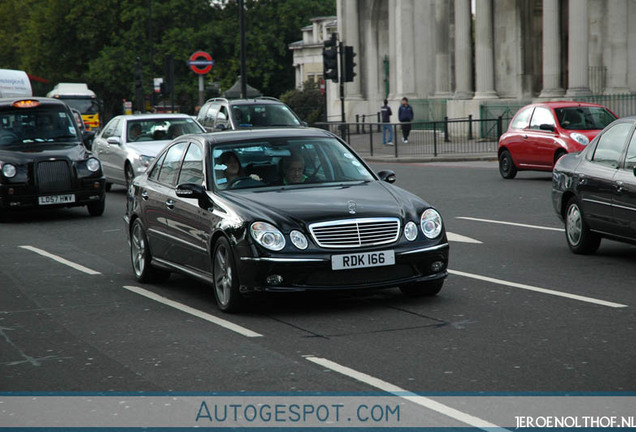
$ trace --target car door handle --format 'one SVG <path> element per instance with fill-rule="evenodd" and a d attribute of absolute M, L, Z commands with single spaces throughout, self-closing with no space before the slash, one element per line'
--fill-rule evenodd
<path fill-rule="evenodd" d="M 174 201 L 172 199 L 168 199 L 165 203 L 166 207 L 169 209 L 174 209 Z"/>
<path fill-rule="evenodd" d="M 147 192 L 148 191 L 143 191 L 141 194 L 142 199 L 144 200 L 148 200 L 149 196 Z"/>
<path fill-rule="evenodd" d="M 616 181 L 615 184 L 616 191 L 619 193 L 623 191 L 624 191 L 624 182 L 620 181 Z"/>

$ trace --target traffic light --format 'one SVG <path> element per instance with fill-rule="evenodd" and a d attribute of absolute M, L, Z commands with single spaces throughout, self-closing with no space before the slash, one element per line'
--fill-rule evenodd
<path fill-rule="evenodd" d="M 350 82 L 354 81 L 354 77 L 356 76 L 355 69 L 356 63 L 353 61 L 356 54 L 354 51 L 352 46 L 345 46 L 344 59 L 344 82 Z"/>
<path fill-rule="evenodd" d="M 324 42 L 323 55 L 323 76 L 325 80 L 330 79 L 334 82 L 338 82 L 338 46 L 337 35 L 333 33 L 330 39 Z"/>

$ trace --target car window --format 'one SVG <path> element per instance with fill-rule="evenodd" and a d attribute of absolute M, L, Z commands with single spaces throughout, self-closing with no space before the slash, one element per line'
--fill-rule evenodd
<path fill-rule="evenodd" d="M 112 136 L 115 129 L 115 128 L 120 121 L 120 119 L 118 118 L 114 118 L 116 119 L 111 120 L 105 127 L 101 136 L 101 138 L 106 139 L 111 136 Z"/>
<path fill-rule="evenodd" d="M 300 122 L 290 108 L 283 104 L 240 104 L 232 105 L 231 111 L 235 124 L 239 127 L 270 127 L 301 126 Z"/>
<path fill-rule="evenodd" d="M 31 107 L 11 107 L 0 112 L 0 146 L 20 146 L 26 144 L 30 146 L 35 146 L 46 143 L 76 141 L 79 137 L 78 131 L 71 114 L 61 105 L 48 106 L 39 104 Z"/>
<path fill-rule="evenodd" d="M 358 157 L 339 141 L 334 138 L 296 138 L 292 139 L 274 138 L 257 142 L 245 142 L 217 146 L 212 152 L 214 172 L 213 176 L 216 187 L 220 189 L 239 189 L 261 187 L 299 186 L 306 187 L 332 183 L 370 181 L 375 178 Z"/>
<path fill-rule="evenodd" d="M 180 162 L 187 144 L 185 141 L 172 146 L 166 153 L 157 178 L 157 181 L 165 185 L 174 186 L 176 183 Z"/>
<path fill-rule="evenodd" d="M 627 136 L 631 128 L 631 123 L 619 123 L 604 131 L 604 132 L 599 138 L 596 148 L 592 157 L 593 162 L 609 165 L 614 167 L 618 166 L 619 161 L 627 140 Z"/>
<path fill-rule="evenodd" d="M 219 127 L 220 126 L 228 127 L 228 111 L 226 107 L 221 105 L 217 114 L 215 124 L 215 128 Z"/>
<path fill-rule="evenodd" d="M 555 113 L 561 127 L 567 130 L 599 130 L 604 128 L 617 119 L 610 111 L 603 107 L 593 107 L 577 106 L 573 107 L 556 108 Z"/>
<path fill-rule="evenodd" d="M 168 117 L 166 118 L 141 118 L 137 120 L 129 120 L 127 126 L 127 142 L 143 142 L 148 141 L 171 140 L 188 133 L 200 133 L 204 131 L 191 117 Z"/>
<path fill-rule="evenodd" d="M 210 104 L 204 118 L 203 123 L 206 126 L 213 127 L 214 124 L 216 120 L 216 117 L 218 113 L 220 105 L 217 103 L 214 103 Z"/>
<path fill-rule="evenodd" d="M 196 143 L 191 143 L 184 157 L 177 184 L 189 183 L 193 183 L 198 185 L 202 185 L 204 181 L 203 166 L 203 153 L 200 147 Z"/>
<path fill-rule="evenodd" d="M 633 133 L 627 151 L 625 162 L 625 168 L 630 169 L 636 168 L 636 133 Z"/>
<path fill-rule="evenodd" d="M 548 109 L 543 107 L 536 107 L 531 119 L 530 126 L 531 129 L 540 129 L 540 126 L 544 124 L 552 125 L 556 126 L 553 116 L 552 112 Z"/>
<path fill-rule="evenodd" d="M 148 175 L 148 178 L 157 181 L 160 170 L 166 155 L 166 151 L 158 157 L 157 162 L 152 168 Z"/>
<path fill-rule="evenodd" d="M 527 107 L 529 108 L 522 109 L 515 117 L 511 124 L 511 128 L 516 129 L 523 129 L 527 128 L 529 124 L 529 120 L 533 110 L 533 107 Z"/>

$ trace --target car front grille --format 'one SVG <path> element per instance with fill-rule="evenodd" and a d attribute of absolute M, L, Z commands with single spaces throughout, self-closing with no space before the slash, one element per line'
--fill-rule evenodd
<path fill-rule="evenodd" d="M 40 193 L 48 193 L 69 191 L 72 187 L 71 171 L 68 163 L 64 160 L 57 160 L 53 161 L 42 161 L 37 163 L 36 168 L 36 177 L 38 185 L 38 189 Z"/>
<path fill-rule="evenodd" d="M 320 247 L 331 248 L 353 248 L 371 246 L 385 244 L 395 242 L 398 238 L 400 230 L 400 221 L 396 218 L 366 218 L 362 219 L 352 219 L 317 223 L 309 225 L 309 229 L 314 240 Z"/>

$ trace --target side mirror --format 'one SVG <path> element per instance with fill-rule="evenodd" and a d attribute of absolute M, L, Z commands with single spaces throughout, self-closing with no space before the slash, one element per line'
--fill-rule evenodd
<path fill-rule="evenodd" d="M 108 137 L 106 141 L 107 141 L 108 144 L 119 145 L 121 145 L 121 141 L 120 137 L 112 136 L 110 137 Z"/>
<path fill-rule="evenodd" d="M 302 121 L 302 126 L 307 127 L 308 127 L 308 123 L 306 121 Z"/>
<path fill-rule="evenodd" d="M 381 181 L 384 181 L 391 184 L 395 182 L 396 180 L 396 175 L 394 171 L 390 170 L 384 170 L 386 171 L 381 171 L 377 173 L 377 174 Z"/>
<path fill-rule="evenodd" d="M 553 132 L 556 130 L 556 126 L 552 124 L 541 124 L 539 128 L 541 129 L 539 130 L 544 130 Z"/>
<path fill-rule="evenodd" d="M 191 183 L 185 183 L 177 186 L 176 191 L 176 195 L 181 198 L 200 199 L 207 196 L 205 188 L 203 186 Z"/>

